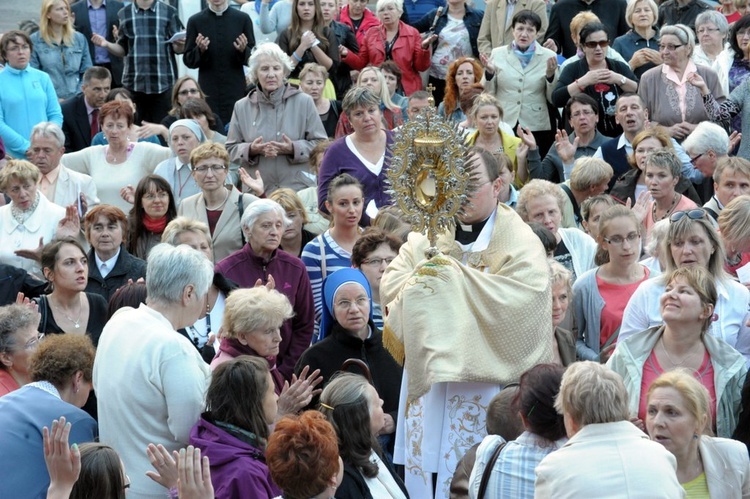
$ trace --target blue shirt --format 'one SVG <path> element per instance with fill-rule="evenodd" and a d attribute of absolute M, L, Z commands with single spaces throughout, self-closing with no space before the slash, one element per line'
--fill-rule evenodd
<path fill-rule="evenodd" d="M 25 159 L 26 150 L 30 147 L 30 134 L 33 127 L 40 122 L 51 121 L 62 127 L 63 117 L 56 93 L 50 77 L 44 72 L 27 65 L 25 69 L 19 70 L 6 65 L 4 70 L 0 74 L 0 135 L 9 154 L 18 159 Z"/>
<path fill-rule="evenodd" d="M 106 1 L 103 1 L 100 7 L 98 8 L 93 7 L 90 0 L 87 0 L 89 18 L 92 32 L 100 35 L 106 39 L 108 32 L 106 18 Z M 95 46 L 94 51 L 94 61 L 97 65 L 110 63 L 109 51 L 103 47 Z"/>

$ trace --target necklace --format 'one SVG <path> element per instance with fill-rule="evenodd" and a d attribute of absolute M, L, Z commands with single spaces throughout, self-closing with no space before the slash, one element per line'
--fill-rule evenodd
<path fill-rule="evenodd" d="M 680 193 L 675 193 L 671 204 L 669 208 L 662 217 L 657 219 L 656 214 L 656 201 L 652 206 L 652 217 L 655 223 L 656 222 L 666 219 L 670 215 L 672 211 L 675 207 L 680 196 Z"/>
<path fill-rule="evenodd" d="M 216 211 L 222 209 L 223 207 L 226 203 L 230 194 L 230 190 L 225 188 L 226 192 L 226 194 L 224 200 L 217 206 L 213 208 L 208 207 L 208 205 L 206 205 L 206 209 L 209 211 Z"/>
<path fill-rule="evenodd" d="M 695 354 L 695 352 L 684 358 L 682 362 L 675 362 L 670 355 L 664 343 L 663 336 L 660 339 L 662 348 L 665 354 L 672 365 L 676 367 L 680 367 L 684 366 L 687 362 L 693 358 Z"/>
<path fill-rule="evenodd" d="M 63 308 L 58 305 L 54 306 L 69 322 L 73 324 L 75 329 L 80 329 L 80 322 L 82 314 L 83 305 L 82 298 L 82 293 L 79 293 L 79 303 L 80 305 L 77 319 L 74 319 L 66 314 Z"/>

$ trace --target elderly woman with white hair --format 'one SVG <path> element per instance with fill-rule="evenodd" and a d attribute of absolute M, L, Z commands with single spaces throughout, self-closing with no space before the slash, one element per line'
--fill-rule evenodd
<path fill-rule="evenodd" d="M 729 70 L 732 65 L 732 54 L 726 43 L 730 28 L 725 16 L 716 10 L 707 10 L 698 15 L 695 22 L 695 31 L 698 43 L 692 55 L 692 61 L 697 65 L 707 66 L 716 72 L 725 94 L 729 96 Z"/>
<path fill-rule="evenodd" d="M 680 141 L 690 134 L 699 122 L 711 120 L 704 107 L 701 93 L 688 82 L 697 74 L 705 81 L 718 102 L 722 102 L 727 98 L 716 72 L 709 67 L 698 65 L 691 60 L 695 47 L 695 35 L 689 27 L 679 24 L 661 27 L 659 49 L 664 63 L 645 72 L 639 83 L 638 93 L 649 111 L 649 119 L 668 128 L 670 136 Z"/>
<path fill-rule="evenodd" d="M 206 302 L 206 315 L 190 325 L 177 331 L 190 340 L 207 363 L 211 362 L 216 354 L 218 332 L 222 329 L 225 304 L 230 293 L 238 288 L 237 284 L 227 279 L 220 272 L 214 272 L 212 284 L 208 291 Z M 162 234 L 161 242 L 176 246 L 184 244 L 203 253 L 209 261 L 213 263 L 213 250 L 211 237 L 208 226 L 204 223 L 185 217 L 177 217 L 168 224 Z"/>
<path fill-rule="evenodd" d="M 284 208 L 273 200 L 261 199 L 246 207 L 241 220 L 241 227 L 247 242 L 242 248 L 220 261 L 216 266 L 216 271 L 220 272 L 227 278 L 246 288 L 264 284 L 273 286 L 288 298 L 294 311 L 294 316 L 284 321 L 280 328 L 281 340 L 277 357 L 277 368 L 287 381 L 291 378 L 295 364 L 310 343 L 314 325 L 314 309 L 311 285 L 305 266 L 301 260 L 279 249 L 280 242 L 286 226 L 291 222 L 286 217 Z"/>
<path fill-rule="evenodd" d="M 174 122 L 169 128 L 170 147 L 172 151 L 172 155 L 157 165 L 153 173 L 166 179 L 170 186 L 174 196 L 176 204 L 180 205 L 183 199 L 199 193 L 200 189 L 195 179 L 191 174 L 190 155 L 195 148 L 207 140 L 206 136 L 198 122 L 191 119 L 181 119 Z"/>
<path fill-rule="evenodd" d="M 167 495 L 167 490 L 146 476 L 146 471 L 152 470 L 152 463 L 144 451 L 151 442 L 161 442 L 169 453 L 187 445 L 191 428 L 195 424 L 204 408 L 204 398 L 211 371 L 190 341 L 175 332 L 194 323 L 205 314 L 207 295 L 213 275 L 212 265 L 203 254 L 184 245 L 176 247 L 159 243 L 150 253 L 146 275 L 147 301 L 136 309 L 126 307 L 117 311 L 108 322 L 100 337 L 93 373 L 94 387 L 97 393 L 101 442 L 112 446 L 118 453 L 131 476 L 130 492 L 140 497 L 157 497 Z M 164 460 L 153 462 L 158 472 L 164 472 Z"/>
<path fill-rule="evenodd" d="M 251 194 L 243 193 L 227 182 L 229 170 L 229 155 L 223 145 L 211 142 L 207 142 L 196 147 L 190 154 L 191 176 L 201 191 L 183 200 L 178 209 L 178 214 L 201 222 L 208 227 L 213 249 L 212 261 L 218 261 L 241 249 L 245 242 L 243 233 L 239 226 L 244 210 L 259 198 Z M 243 181 L 252 181 L 251 176 L 242 170 Z M 262 194 L 262 182 L 256 182 L 257 193 Z"/>
<path fill-rule="evenodd" d="M 588 497 L 601 496 L 603 490 L 618 491 L 631 497 L 672 498 L 685 496 L 676 476 L 677 463 L 674 456 L 661 445 L 648 439 L 641 431 L 628 421 L 628 394 L 620 376 L 601 364 L 591 361 L 573 363 L 563 375 L 560 388 L 554 407 L 563 415 L 568 441 L 562 448 L 551 453 L 536 467 L 535 497 L 558 497 L 563 490 L 565 497 Z M 571 469 L 570 463 L 576 463 L 575 469 Z"/>
<path fill-rule="evenodd" d="M 275 43 L 264 43 L 257 46 L 249 60 L 249 78 L 257 86 L 246 97 L 238 101 L 235 105 L 226 143 L 232 162 L 238 164 L 253 175 L 258 171 L 264 182 L 266 195 L 280 187 L 287 187 L 298 190 L 314 185 L 315 181 L 307 174 L 310 152 L 316 143 L 327 138 L 327 134 L 318 114 L 313 98 L 285 81 L 293 68 L 292 60 Z"/>

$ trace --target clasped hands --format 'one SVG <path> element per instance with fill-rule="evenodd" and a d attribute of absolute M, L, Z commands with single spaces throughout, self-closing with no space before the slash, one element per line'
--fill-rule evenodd
<path fill-rule="evenodd" d="M 282 136 L 282 141 L 270 141 L 264 142 L 262 137 L 256 138 L 250 145 L 250 155 L 257 156 L 261 155 L 267 158 L 273 158 L 282 155 L 291 155 L 294 151 L 293 143 L 291 139 L 283 133 Z"/>

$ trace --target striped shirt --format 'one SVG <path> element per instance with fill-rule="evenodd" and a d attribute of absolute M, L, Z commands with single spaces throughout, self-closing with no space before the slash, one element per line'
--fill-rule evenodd
<path fill-rule="evenodd" d="M 322 313 L 322 285 L 324 278 L 336 271 L 345 268 L 351 268 L 351 253 L 340 247 L 330 235 L 330 229 L 322 235 L 315 238 L 306 244 L 301 254 L 301 258 L 306 267 L 311 284 L 315 310 L 315 326 L 312 343 L 318 341 L 320 321 Z M 322 269 L 322 255 L 325 255 L 325 276 Z M 321 251 L 320 242 L 322 238 L 324 242 L 324 251 Z"/>
<path fill-rule="evenodd" d="M 171 90 L 176 78 L 176 65 L 172 45 L 165 42 L 182 29 L 176 9 L 160 1 L 156 1 L 147 9 L 141 9 L 135 2 L 123 8 L 118 14 L 120 24 L 117 42 L 125 51 L 123 76 L 122 80 L 123 86 L 131 90 L 148 94 L 159 94 Z"/>
<path fill-rule="evenodd" d="M 502 450 L 495 463 L 487 487 L 486 497 L 498 499 L 534 499 L 535 469 L 542 459 L 552 452 L 562 447 L 567 440 L 564 438 L 555 442 L 548 441 L 532 433 L 525 431 L 516 440 L 508 442 Z M 469 483 L 469 498 L 476 498 L 484 471 L 488 461 L 499 444 L 503 441 L 502 437 L 495 435 L 488 435 L 482 442 L 477 450 L 476 459 Z"/>

